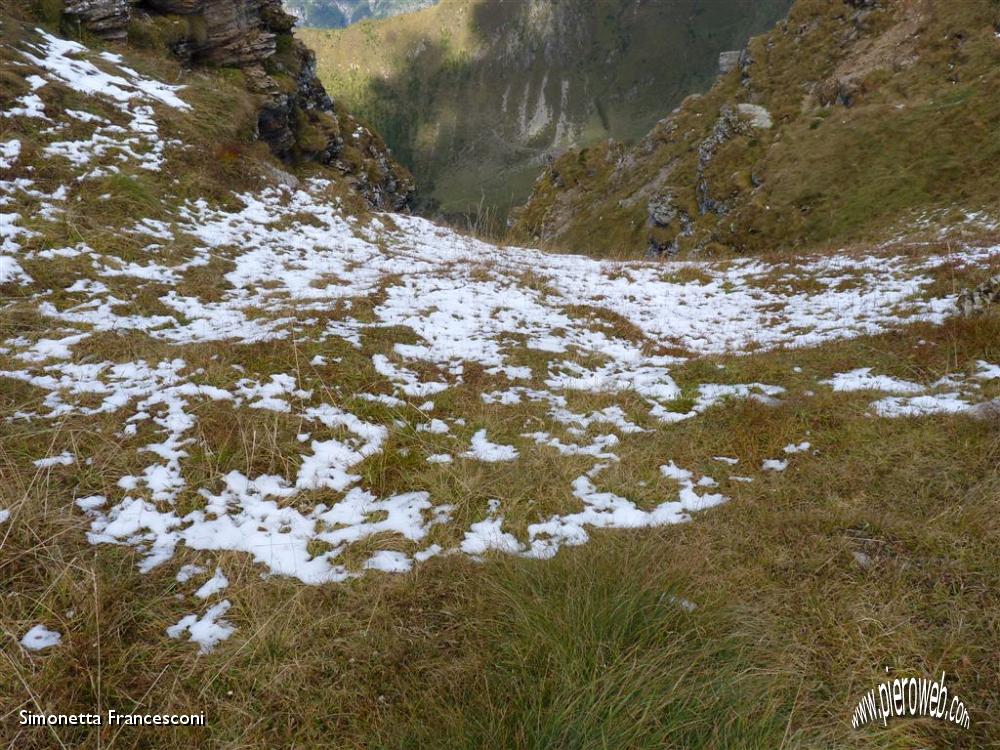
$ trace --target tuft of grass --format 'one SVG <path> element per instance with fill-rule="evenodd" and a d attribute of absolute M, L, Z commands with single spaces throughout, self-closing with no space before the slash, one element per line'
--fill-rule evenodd
<path fill-rule="evenodd" d="M 470 635 L 486 647 L 481 672 L 472 691 L 464 680 L 433 682 L 403 722 L 393 723 L 376 747 L 533 748 L 734 748 L 779 747 L 786 730 L 786 718 L 796 687 L 787 675 L 769 675 L 755 668 L 748 656 L 749 647 L 724 606 L 709 602 L 690 612 L 680 584 L 668 571 L 649 563 L 657 555 L 645 544 L 617 538 L 586 552 L 570 551 L 549 562 L 498 561 L 484 583 L 484 595 L 493 601 L 488 615 L 469 622 Z"/>

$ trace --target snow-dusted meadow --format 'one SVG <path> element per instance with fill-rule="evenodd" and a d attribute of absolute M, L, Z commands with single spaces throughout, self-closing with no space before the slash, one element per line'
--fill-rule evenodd
<path fill-rule="evenodd" d="M 685 391 L 671 370 L 698 356 L 817 346 L 840 339 L 876 334 L 916 321 L 939 323 L 953 313 L 953 298 L 929 296 L 933 269 L 943 264 L 987 264 L 1000 247 L 963 248 L 941 255 L 826 256 L 774 264 L 751 259 L 717 263 L 614 263 L 483 243 L 419 218 L 400 216 L 355 217 L 330 197 L 323 179 L 237 195 L 237 209 L 197 201 L 181 203 L 166 219 L 138 215 L 125 231 L 144 248 L 126 259 L 86 244 L 51 247 L 44 226 L 61 222 L 76 183 L 132 169 L 157 172 L 183 144 L 167 136 L 157 113 L 188 109 L 183 88 L 143 77 L 112 54 L 99 55 L 43 32 L 19 54 L 44 73 L 31 75 L 31 91 L 6 115 L 42 121 L 45 159 L 64 160 L 78 173 L 73 183 L 42 189 L 17 137 L 0 142 L 0 278 L 47 323 L 47 328 L 0 341 L 0 384 L 21 381 L 44 395 L 36 406 L 2 416 L 5 423 L 54 424 L 69 417 L 115 415 L 119 448 L 132 454 L 139 470 L 113 478 L 113 492 L 56 498 L 87 516 L 91 543 L 129 545 L 140 551 L 143 571 L 171 564 L 179 549 L 246 552 L 264 574 L 291 576 L 310 584 L 344 581 L 373 571 L 405 572 L 436 555 L 482 556 L 493 551 L 548 559 L 564 546 L 585 544 L 594 529 L 625 529 L 677 523 L 726 500 L 721 481 L 751 482 L 735 457 L 717 456 L 718 476 L 700 475 L 663 454 L 659 472 L 672 489 L 651 508 L 602 485 L 602 477 L 618 460 L 620 442 L 691 419 L 730 398 L 780 403 L 785 384 L 705 382 Z M 494 498 L 471 520 L 421 485 L 382 497 L 365 486 L 362 468 L 402 431 L 434 438 L 425 460 L 446 472 L 462 462 L 511 463 L 539 450 L 552 462 L 582 459 L 590 463 L 567 487 L 577 507 L 536 516 L 518 533 L 509 525 L 503 496 Z M 233 470 L 204 484 L 192 478 L 200 412 L 216 401 L 237 412 L 254 409 L 296 419 L 305 425 L 286 474 Z M 924 385 L 861 368 L 816 381 L 815 390 L 872 391 L 871 418 L 967 412 L 982 408 L 984 387 L 1000 378 L 1000 365 L 981 360 L 973 371 Z M 234 365 L 230 381 L 221 382 L 185 353 L 193 345 L 240 347 L 292 340 L 316 351 L 308 367 L 259 373 Z M 207 605 L 167 630 L 208 650 L 230 634 L 225 571 L 184 567 L 176 577 Z M 519 426 L 516 446 L 447 404 L 473 368 L 489 382 L 478 397 L 497 412 L 530 403 L 545 416 Z M 145 336 L 167 353 L 155 359 L 102 359 L 78 354 L 94 336 Z M 48 112 L 37 92 L 64 84 L 120 111 L 127 128 L 85 111 Z M 337 352 L 347 348 L 368 361 L 376 378 L 365 391 L 340 387 Z M 187 275 L 216 259 L 228 261 L 218 295 L 203 297 L 181 284 Z M 45 288 L 30 273 L 31 266 L 71 261 L 84 270 L 64 289 Z M 96 456 L 62 450 L 32 458 L 38 472 L 91 465 Z M 759 468 L 781 474 L 810 451 L 802 436 Z M 389 533 L 405 541 L 404 549 L 377 549 L 348 565 L 352 550 Z M 157 313 L 136 312 L 130 303 L 150 285 L 166 285 Z M 57 647 L 60 637 L 40 626 L 24 636 L 25 648 Z M 580 393 L 631 400 L 581 412 L 573 405 Z M 66 117 L 93 128 L 85 139 L 64 138 Z M 368 348 L 365 337 L 407 332 L 378 352 Z M 380 421 L 351 404 L 376 403 L 393 415 Z M 601 313 L 632 325 L 640 337 L 617 334 Z M 192 249 L 179 260 L 168 251 L 181 238 Z M 13 204 L 37 205 L 32 226 Z M 17 523 L 17 510 L 0 509 L 0 523 Z M 181 510 L 181 497 L 198 497 L 198 508 Z M 134 297 L 122 297 L 123 278 Z"/>

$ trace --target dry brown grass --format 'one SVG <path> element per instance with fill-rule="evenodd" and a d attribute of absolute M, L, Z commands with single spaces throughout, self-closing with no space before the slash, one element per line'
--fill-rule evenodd
<path fill-rule="evenodd" d="M 866 415 L 867 395 L 833 394 L 816 388 L 815 380 L 858 365 L 924 381 L 964 368 L 977 358 L 997 360 L 1000 320 L 988 317 L 804 350 L 694 361 L 674 371 L 679 383 L 780 381 L 790 392 L 780 407 L 733 401 L 685 423 L 625 438 L 616 450 L 623 460 L 597 483 L 646 504 L 672 490 L 655 469 L 666 460 L 717 478 L 730 501 L 685 525 L 641 532 L 595 533 L 591 544 L 544 563 L 497 558 L 478 565 L 456 557 L 434 560 L 401 577 L 371 574 L 354 583 L 314 587 L 279 578 L 260 581 L 258 568 L 242 555 L 182 552 L 170 568 L 140 575 L 133 550 L 85 544 L 86 519 L 59 499 L 77 491 L 100 492 L 112 478 L 138 469 L 127 446 L 108 442 L 113 423 L 69 418 L 56 426 L 14 423 L 2 445 L 3 501 L 13 518 L 1 528 L 4 607 L 3 733 L 23 747 L 77 746 L 98 741 L 84 730 L 18 730 L 10 715 L 21 709 L 88 710 L 97 704 L 145 710 L 207 712 L 210 726 L 199 730 L 104 729 L 103 747 L 281 746 L 407 747 L 437 740 L 449 746 L 540 746 L 578 730 L 579 746 L 592 747 L 593 731 L 624 732 L 592 672 L 577 672 L 608 642 L 604 675 L 641 703 L 657 700 L 664 715 L 629 721 L 631 747 L 676 742 L 707 747 L 836 747 L 984 746 L 995 733 L 997 622 L 1000 603 L 990 581 L 1000 566 L 997 556 L 1000 444 L 998 424 L 962 418 L 876 420 Z M 517 433 L 538 407 L 479 407 L 471 389 L 441 402 L 434 415 L 466 414 L 468 434 L 485 425 L 492 439 L 519 444 L 522 460 L 496 466 L 467 461 L 433 467 L 403 457 L 455 449 L 469 438 L 401 432 L 381 457 L 364 464 L 365 483 L 381 492 L 419 488 L 455 503 L 459 521 L 474 520 L 490 497 L 503 497 L 513 530 L 542 514 L 569 508 L 568 483 L 586 467 L 527 444 Z M 848 727 L 854 700 L 883 677 L 885 665 L 896 675 L 948 673 L 949 683 L 974 711 L 968 733 L 924 720 L 855 732 Z M 194 604 L 171 579 L 177 563 L 194 561 L 226 571 L 236 635 L 213 654 L 204 657 L 162 633 Z M 297 426 L 279 427 L 285 417 L 228 410 L 213 403 L 198 412 L 202 443 L 264 470 L 287 470 Z M 16 646 L 16 636 L 41 620 L 65 633 L 59 652 L 28 654 Z M 34 471 L 29 458 L 67 448 L 103 456 L 84 476 L 71 466 Z M 569 606 L 599 616 L 678 634 L 667 643 L 641 629 L 613 637 L 601 622 L 559 616 Z M 760 472 L 760 462 L 803 438 L 814 445 L 782 474 Z M 699 606 L 693 613 L 648 608 L 647 597 L 674 590 Z M 598 690 L 588 713 L 574 712 L 562 682 L 578 691 Z M 396 541 L 382 537 L 350 553 L 351 560 L 374 548 L 396 548 Z M 291 348 L 279 360 L 258 363 L 264 371 L 292 367 Z M 579 395 L 572 408 L 603 407 L 608 398 Z M 548 669 L 533 643 L 561 649 Z M 205 456 L 206 480 L 227 468 Z M 733 468 L 710 459 L 714 454 L 740 458 Z M 434 541 L 455 544 L 454 532 L 441 529 Z M 730 473 L 754 477 L 752 485 L 728 481 Z M 23 394 L 13 406 L 24 409 L 35 396 Z M 869 555 L 867 568 L 856 562 L 854 551 Z M 254 366 L 250 347 L 238 359 Z M 727 691 L 743 684 L 743 699 Z"/>
<path fill-rule="evenodd" d="M 987 315 L 806 349 L 694 359 L 671 370 L 688 401 L 698 383 L 774 382 L 788 389 L 779 406 L 733 400 L 676 426 L 655 423 L 638 394 L 567 394 L 569 408 L 580 413 L 617 404 L 648 432 L 624 436 L 614 451 L 622 458 L 594 481 L 647 507 L 673 495 L 677 487 L 657 470 L 668 461 L 716 479 L 730 500 L 682 525 L 642 531 L 594 532 L 591 543 L 543 562 L 493 556 L 479 564 L 459 555 L 433 559 L 405 576 L 374 573 L 341 585 L 307 586 L 290 578 L 268 577 L 246 554 L 179 549 L 173 561 L 142 575 L 134 547 L 88 544 L 89 520 L 71 501 L 91 493 L 119 497 L 118 477 L 140 473 L 150 459 L 139 450 L 161 435 L 148 421 L 124 437 L 118 413 L 28 421 L 10 416 L 40 408 L 46 392 L 6 377 L 0 390 L 0 504 L 12 517 L 0 526 L 0 745 L 16 747 L 344 747 L 351 748 L 498 747 L 907 748 L 917 746 L 985 747 L 999 735 L 997 699 L 1000 421 L 957 417 L 881 420 L 867 414 L 872 394 L 833 394 L 816 382 L 857 366 L 927 384 L 949 373 L 967 373 L 977 359 L 1000 362 L 1000 317 Z M 73 348 L 77 362 L 183 359 L 208 384 L 230 389 L 245 374 L 260 380 L 288 372 L 304 390 L 376 424 L 403 420 L 381 451 L 358 466 L 362 486 L 381 496 L 420 489 L 455 507 L 453 523 L 435 527 L 427 541 L 453 547 L 491 499 L 503 500 L 506 527 L 521 534 L 532 521 L 577 508 L 570 483 L 593 463 L 537 446 L 522 433 L 540 429 L 570 441 L 543 403 L 485 404 L 481 393 L 511 386 L 507 379 L 470 365 L 426 414 L 413 401 L 397 408 L 362 400 L 358 394 L 393 392 L 370 359 L 416 337 L 408 328 L 369 328 L 359 350 L 338 339 L 315 340 L 327 322 L 349 314 L 343 304 L 299 315 L 317 320 L 301 337 L 242 346 L 221 342 L 178 347 L 134 331 L 97 333 Z M 319 439 L 343 435 L 292 416 L 205 400 L 189 407 L 198 420 L 184 469 L 190 487 L 216 489 L 227 470 L 293 475 L 305 449 L 296 435 L 306 430 Z M 853 702 L 883 677 L 886 665 L 896 674 L 933 675 L 943 670 L 974 716 L 968 733 L 923 720 L 856 732 L 849 728 Z M 165 629 L 202 605 L 173 576 L 184 562 L 224 569 L 236 633 L 213 653 L 200 657 L 192 644 L 166 638 Z M 97 707 L 156 712 L 206 712 L 204 729 L 21 728 L 17 711 L 90 711 Z M 31 249 L 85 241 L 130 261 L 139 248 L 113 237 L 135 217 L 81 189 L 81 209 Z M 25 299 L 35 289 L 4 291 L 0 338 L 42 338 L 52 327 Z M 191 196 L 253 183 L 234 159 L 219 167 L 178 164 Z M 460 454 L 478 429 L 521 452 L 514 462 L 427 464 L 432 453 Z M 228 250 L 185 276 L 180 292 L 211 301 L 227 294 Z M 596 366 L 596 358 L 528 350 L 523 335 L 505 339 L 511 363 L 531 366 L 530 387 L 540 387 L 550 366 L 563 358 Z M 160 284 L 133 290 L 121 279 L 108 285 L 136 313 L 163 313 Z M 96 274 L 83 263 L 39 262 L 29 269 L 42 287 Z M 17 641 L 40 621 L 64 634 L 60 648 L 29 654 Z M 575 306 L 569 314 L 595 318 L 608 333 L 638 342 L 642 334 L 615 315 Z M 379 535 L 344 553 L 352 568 L 376 548 L 413 550 L 400 536 Z M 936 294 L 977 279 L 987 269 L 942 267 L 934 272 Z M 780 474 L 762 472 L 760 463 L 803 439 L 814 445 Z M 352 306 L 350 316 L 371 323 L 394 278 Z M 133 200 L 175 194 L 155 182 L 112 186 Z M 94 462 L 37 470 L 33 460 L 65 450 Z M 467 420 L 441 436 L 414 429 L 431 417 Z M 301 511 L 339 498 L 326 490 L 295 497 Z M 199 507 L 204 498 L 190 491 L 177 499 L 181 511 Z M 171 250 L 174 261 L 192 252 L 191 239 L 181 237 Z M 414 367 L 422 378 L 456 380 L 434 367 Z M 545 295 L 545 279 L 529 272 L 520 281 Z M 226 81 L 192 81 L 201 98 Z M 46 179 L 69 181 L 69 171 L 55 163 Z M 24 363 L 0 353 L 0 369 L 23 369 Z M 60 292 L 53 300 L 61 310 L 80 299 Z M 733 468 L 712 459 L 718 454 L 740 459 Z M 983 397 L 999 397 L 996 383 L 983 385 Z M 331 357 L 328 365 L 308 364 L 316 353 Z M 597 424 L 580 442 L 606 431 Z M 697 605 L 686 613 L 675 596 Z M 610 272 L 627 279 L 624 263 Z"/>

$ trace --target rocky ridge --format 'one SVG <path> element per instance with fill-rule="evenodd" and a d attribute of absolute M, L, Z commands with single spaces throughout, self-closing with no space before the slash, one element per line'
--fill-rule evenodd
<path fill-rule="evenodd" d="M 127 42 L 130 28 L 174 19 L 168 38 L 170 51 L 190 66 L 238 67 L 244 75 L 249 89 L 259 100 L 257 135 L 268 144 L 276 156 L 289 163 L 311 161 L 335 168 L 354 182 L 356 190 L 378 209 L 403 210 L 409 208 L 414 196 L 414 182 L 408 171 L 395 161 L 380 136 L 356 120 L 331 99 L 316 74 L 316 55 L 291 34 L 296 18 L 284 11 L 280 0 L 64 0 L 64 17 L 108 41 Z"/>
<path fill-rule="evenodd" d="M 994 92 L 1000 63 L 1000 9 L 988 0 L 975 0 L 945 7 L 921 0 L 796 0 L 786 19 L 741 50 L 721 53 L 718 79 L 709 92 L 689 97 L 633 147 L 612 140 L 566 153 L 550 163 L 513 222 L 515 238 L 573 249 L 586 246 L 593 252 L 657 256 L 689 252 L 760 252 L 778 247 L 801 248 L 820 243 L 883 240 L 928 223 L 971 223 L 988 231 L 996 226 L 995 207 L 1000 191 L 996 170 L 985 168 L 1000 156 L 995 124 L 1000 114 Z"/>

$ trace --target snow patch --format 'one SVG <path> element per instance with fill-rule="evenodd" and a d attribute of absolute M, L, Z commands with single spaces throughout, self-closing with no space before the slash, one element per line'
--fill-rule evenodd
<path fill-rule="evenodd" d="M 206 599 L 223 590 L 229 585 L 228 579 L 222 572 L 220 568 L 216 568 L 215 574 L 207 581 L 195 592 L 195 596 L 202 599 Z"/>
<path fill-rule="evenodd" d="M 517 458 L 519 454 L 514 446 L 493 443 L 488 440 L 486 430 L 482 429 L 473 435 L 470 450 L 463 453 L 461 457 L 488 462 L 494 462 L 511 461 Z"/>
<path fill-rule="evenodd" d="M 177 624 L 167 627 L 166 632 L 169 638 L 179 639 L 187 632 L 189 641 L 199 645 L 199 653 L 204 654 L 209 653 L 221 642 L 227 639 L 235 632 L 235 628 L 229 623 L 221 618 L 227 613 L 231 606 L 229 600 L 224 600 L 209 608 L 200 618 L 195 614 L 186 615 Z"/>
<path fill-rule="evenodd" d="M 62 635 L 58 632 L 47 628 L 43 625 L 37 624 L 30 629 L 20 640 L 21 646 L 28 650 L 38 651 L 61 644 Z"/>

